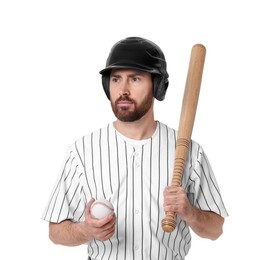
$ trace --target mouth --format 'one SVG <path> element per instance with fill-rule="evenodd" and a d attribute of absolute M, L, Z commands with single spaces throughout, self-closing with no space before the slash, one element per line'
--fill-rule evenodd
<path fill-rule="evenodd" d="M 131 100 L 127 99 L 121 99 L 116 102 L 117 107 L 122 108 L 127 108 L 132 105 L 133 105 L 133 102 Z"/>
<path fill-rule="evenodd" d="M 126 108 L 132 105 L 133 103 L 130 101 L 119 101 L 118 103 L 117 101 L 117 106 L 120 108 Z"/>

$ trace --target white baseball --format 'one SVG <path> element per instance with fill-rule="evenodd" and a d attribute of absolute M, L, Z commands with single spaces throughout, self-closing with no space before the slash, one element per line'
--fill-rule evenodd
<path fill-rule="evenodd" d="M 96 218 L 99 219 L 103 218 L 108 215 L 113 213 L 114 211 L 113 205 L 107 200 L 105 199 L 97 199 L 99 200 L 95 200 L 91 206 L 90 211 L 91 215 Z"/>

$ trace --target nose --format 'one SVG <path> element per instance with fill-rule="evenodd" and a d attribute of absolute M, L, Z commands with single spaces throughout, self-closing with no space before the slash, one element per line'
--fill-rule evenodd
<path fill-rule="evenodd" d="M 123 81 L 120 88 L 119 95 L 121 96 L 125 95 L 129 96 L 130 94 L 129 88 L 129 84 L 127 80 L 125 81 Z"/>

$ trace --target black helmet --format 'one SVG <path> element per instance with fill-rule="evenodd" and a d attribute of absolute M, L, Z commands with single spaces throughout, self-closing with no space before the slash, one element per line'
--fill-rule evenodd
<path fill-rule="evenodd" d="M 148 72 L 152 74 L 153 82 L 153 94 L 156 99 L 162 101 L 165 97 L 166 91 L 169 83 L 168 78 L 169 76 L 166 69 L 166 64 L 165 57 L 161 49 L 154 43 L 146 39 L 138 37 L 129 37 L 118 42 L 113 46 L 107 59 L 105 68 L 99 72 L 102 74 L 102 82 L 104 90 L 108 98 L 110 98 L 109 89 L 109 83 L 110 73 L 112 69 L 128 68 L 132 69 L 136 69 Z"/>

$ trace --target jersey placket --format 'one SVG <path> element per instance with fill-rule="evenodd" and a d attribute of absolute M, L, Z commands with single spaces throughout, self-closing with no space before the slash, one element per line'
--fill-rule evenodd
<path fill-rule="evenodd" d="M 141 157 L 141 148 L 139 147 L 135 147 L 133 151 L 132 158 L 132 207 L 133 205 L 132 212 L 132 246 L 133 250 L 132 255 L 133 259 L 141 259 L 142 240 L 141 219 L 142 218 L 141 213 L 141 205 L 142 187 L 141 176 L 142 172 L 141 171 L 142 167 L 141 162 L 142 164 Z"/>

